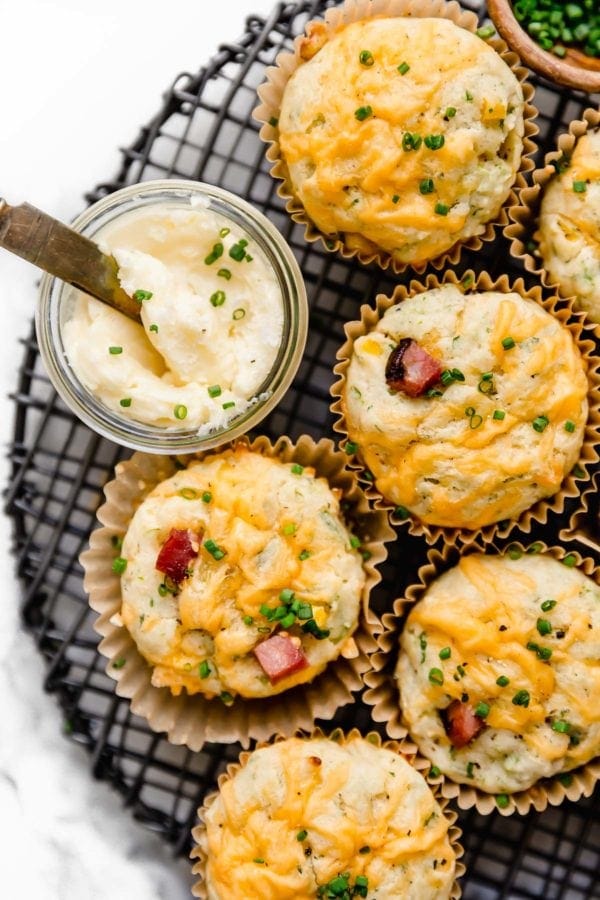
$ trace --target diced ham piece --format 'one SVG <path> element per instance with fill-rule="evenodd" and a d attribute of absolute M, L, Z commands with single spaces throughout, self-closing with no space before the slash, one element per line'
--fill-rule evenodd
<path fill-rule="evenodd" d="M 156 569 L 164 574 L 177 584 L 184 580 L 188 575 L 188 568 L 190 564 L 198 555 L 202 536 L 189 530 L 172 529 L 167 539 L 159 552 L 155 565 Z"/>
<path fill-rule="evenodd" d="M 401 391 L 411 397 L 417 397 L 423 394 L 430 388 L 439 381 L 443 370 L 440 362 L 431 356 L 417 342 L 410 338 L 406 338 L 401 340 L 391 353 L 386 364 L 385 375 L 388 386 L 395 391 Z"/>
<path fill-rule="evenodd" d="M 485 726 L 484 720 L 476 715 L 473 709 L 470 705 L 455 699 L 447 708 L 444 715 L 444 724 L 447 735 L 455 748 L 459 749 L 465 746 L 478 735 Z"/>
<path fill-rule="evenodd" d="M 280 634 L 274 634 L 254 647 L 254 652 L 262 668 L 273 684 L 290 675 L 307 667 L 309 663 L 301 647 L 297 647 L 290 638 Z"/>

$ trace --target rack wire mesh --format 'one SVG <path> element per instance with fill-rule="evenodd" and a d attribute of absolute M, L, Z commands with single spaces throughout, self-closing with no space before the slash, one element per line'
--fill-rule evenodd
<path fill-rule="evenodd" d="M 12 475 L 5 506 L 14 523 L 14 551 L 23 589 L 22 618 L 46 661 L 45 689 L 56 697 L 64 712 L 64 731 L 88 750 L 92 774 L 115 785 L 133 816 L 168 841 L 176 854 L 187 853 L 197 808 L 224 766 L 239 755 L 238 745 L 207 744 L 199 754 L 173 746 L 130 712 L 127 701 L 115 696 L 113 681 L 104 673 L 105 661 L 99 656 L 78 559 L 95 524 L 95 512 L 116 462 L 129 453 L 90 432 L 61 404 L 44 373 L 33 333 L 26 342 L 14 400 L 14 439 L 11 447 Z M 90 202 L 126 185 L 155 178 L 176 177 L 197 179 L 217 184 L 246 198 L 269 217 L 293 248 L 303 272 L 310 300 L 310 330 L 305 356 L 292 388 L 260 429 L 270 437 L 331 434 L 329 390 L 336 351 L 343 339 L 343 323 L 356 317 L 360 304 L 393 287 L 393 280 L 380 270 L 346 261 L 304 241 L 302 228 L 291 222 L 276 191 L 251 114 L 265 70 L 309 21 L 334 3 L 330 0 L 277 4 L 268 18 L 250 17 L 238 43 L 223 45 L 210 63 L 196 74 L 181 74 L 164 97 L 164 105 L 131 146 L 123 150 L 122 166 L 115 179 L 99 185 L 87 198 Z M 600 792 L 590 799 L 522 817 L 481 816 L 472 811 L 460 814 L 466 852 L 467 874 L 462 881 L 465 899 L 540 898 L 547 900 L 583 900 L 600 897 Z M 590 98 L 536 81 L 540 130 L 537 162 L 572 119 L 580 117 Z M 420 542 L 402 533 L 392 549 L 374 600 L 382 611 L 413 577 L 426 552 Z M 519 264 L 510 258 L 506 241 L 500 236 L 476 255 L 466 255 L 460 268 L 486 268 L 493 274 L 525 275 Z M 335 716 L 335 725 L 373 728 L 368 709 L 359 701 Z M 597 533 L 598 497 L 592 494 L 578 520 L 583 535 Z M 564 520 L 551 521 L 541 536 L 556 543 Z M 486 5 L 478 0 L 462 0 L 483 19 Z"/>

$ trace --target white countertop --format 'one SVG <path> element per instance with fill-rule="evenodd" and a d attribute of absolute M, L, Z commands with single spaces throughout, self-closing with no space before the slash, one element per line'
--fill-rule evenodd
<path fill-rule="evenodd" d="M 85 207 L 83 193 L 113 177 L 121 160 L 116 148 L 128 145 L 161 105 L 161 96 L 180 71 L 196 72 L 216 51 L 218 44 L 241 37 L 246 15 L 270 13 L 276 0 L 172 0 L 168 4 L 142 0 L 104 0 L 96 5 L 73 0 L 0 0 L 3 45 L 0 54 L 0 194 L 13 204 L 28 201 L 64 221 L 69 221 Z M 21 630 L 18 613 L 19 588 L 10 551 L 11 522 L 0 517 L 0 558 L 4 572 L 0 640 L 0 703 L 3 712 L 0 742 L 0 860 L 0 896 L 16 900 L 183 900 L 190 897 L 190 867 L 186 861 L 174 861 L 167 846 L 135 822 L 115 791 L 91 778 L 87 753 L 61 735 L 62 716 L 54 698 L 42 692 L 44 665 L 30 637 Z M 37 273 L 27 264 L 0 249 L 0 424 L 1 432 L 0 485 L 6 486 L 9 470 L 5 455 L 12 434 L 14 405 L 7 396 L 14 388 L 23 350 L 18 340 L 27 335 L 36 297 Z"/>

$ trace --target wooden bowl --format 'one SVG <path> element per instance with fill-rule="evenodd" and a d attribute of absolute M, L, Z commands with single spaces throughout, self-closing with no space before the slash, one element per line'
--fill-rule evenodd
<path fill-rule="evenodd" d="M 588 92 L 600 92 L 600 58 L 593 58 L 577 50 L 569 48 L 564 58 L 560 58 L 553 54 L 542 49 L 528 34 L 515 17 L 510 0 L 487 0 L 488 12 L 499 33 L 509 46 L 518 54 L 525 64 L 551 81 L 573 88 Z"/>

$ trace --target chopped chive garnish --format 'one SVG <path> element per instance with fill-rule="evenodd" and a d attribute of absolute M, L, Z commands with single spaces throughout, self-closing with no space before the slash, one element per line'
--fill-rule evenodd
<path fill-rule="evenodd" d="M 210 666 L 207 660 L 203 660 L 199 666 L 199 672 L 200 678 L 205 679 L 210 676 Z"/>
<path fill-rule="evenodd" d="M 178 491 L 178 495 L 187 500 L 192 500 L 197 498 L 198 492 L 193 488 L 189 487 L 185 487 Z"/>
<path fill-rule="evenodd" d="M 508 548 L 508 554 L 511 560 L 517 560 L 522 557 L 523 553 L 521 549 L 515 545 L 510 545 Z"/>
<path fill-rule="evenodd" d="M 445 138 L 443 134 L 434 134 L 428 135 L 424 138 L 424 143 L 427 148 L 434 151 L 441 149 L 445 143 Z"/>
<path fill-rule="evenodd" d="M 485 719 L 489 715 L 490 709 L 490 705 L 482 701 L 476 705 L 475 710 L 475 715 L 480 718 Z"/>
<path fill-rule="evenodd" d="M 111 545 L 114 549 L 119 550 L 122 548 L 123 538 L 116 534 L 111 537 Z"/>
<path fill-rule="evenodd" d="M 245 615 L 243 618 L 243 621 L 245 625 L 250 626 L 254 623 L 254 621 L 253 617 L 249 615 Z"/>
<path fill-rule="evenodd" d="M 553 600 L 545 600 L 541 605 L 541 609 L 545 612 L 549 611 L 555 607 L 557 601 Z"/>
<path fill-rule="evenodd" d="M 371 852 L 371 850 L 370 846 L 366 845 L 365 845 L 360 848 L 359 849 L 359 854 L 363 855 L 367 854 Z"/>
<path fill-rule="evenodd" d="M 439 686 L 443 684 L 444 680 L 443 672 L 438 668 L 431 668 L 428 674 L 428 678 L 431 683 Z"/>
<path fill-rule="evenodd" d="M 402 75 L 405 75 L 410 69 L 410 65 L 404 61 L 397 67 L 398 72 Z"/>
<path fill-rule="evenodd" d="M 585 193 L 587 189 L 587 185 L 585 181 L 578 180 L 580 181 L 573 181 L 572 186 L 574 192 L 579 193 Z"/>
<path fill-rule="evenodd" d="M 112 355 L 117 355 L 122 354 L 123 350 L 122 346 L 110 346 L 109 349 L 109 353 Z"/>
<path fill-rule="evenodd" d="M 538 618 L 536 623 L 536 627 L 538 632 L 541 636 L 545 636 L 552 633 L 552 626 L 549 620 L 542 618 Z"/>
<path fill-rule="evenodd" d="M 276 127 L 278 124 L 279 120 L 277 117 L 273 116 L 269 119 L 269 123 L 272 127 Z"/>
<path fill-rule="evenodd" d="M 506 686 L 510 683 L 510 679 L 506 676 L 504 675 L 500 675 L 496 680 L 496 684 L 501 687 L 505 687 Z"/>
<path fill-rule="evenodd" d="M 505 809 L 509 806 L 510 800 L 508 794 L 497 794 L 496 797 L 496 802 L 497 806 L 501 809 Z"/>
<path fill-rule="evenodd" d="M 514 340 L 510 335 L 502 340 L 502 345 L 505 350 L 507 350 L 511 349 L 515 347 L 515 342 Z"/>
<path fill-rule="evenodd" d="M 238 262 L 242 261 L 246 255 L 246 247 L 248 242 L 244 239 L 241 239 L 229 249 L 229 256 L 233 259 Z"/>
<path fill-rule="evenodd" d="M 452 369 L 446 369 L 441 372 L 440 380 L 444 386 L 448 386 L 450 384 L 454 381 L 464 382 L 465 378 L 464 374 L 457 367 Z M 473 408 L 473 414 L 475 411 Z"/>
<path fill-rule="evenodd" d="M 244 309 L 242 308 L 237 308 L 233 311 L 232 318 L 237 321 L 245 317 L 246 313 Z"/>
<path fill-rule="evenodd" d="M 220 237 L 223 238 L 229 235 L 231 229 L 228 227 L 224 227 L 220 229 L 219 234 Z"/>
<path fill-rule="evenodd" d="M 281 620 L 281 627 L 284 629 L 290 628 L 294 624 L 296 617 L 294 613 L 290 612 L 290 613 L 284 616 Z"/>
<path fill-rule="evenodd" d="M 209 503 L 213 500 L 212 499 L 213 496 L 211 492 L 207 490 L 202 493 L 201 498 L 204 503 Z"/>
<path fill-rule="evenodd" d="M 361 542 L 360 538 L 354 535 L 353 534 L 350 538 L 350 545 L 353 549 L 357 549 L 361 546 Z"/>
<path fill-rule="evenodd" d="M 233 704 L 234 700 L 233 696 L 227 691 L 223 691 L 220 695 L 220 699 L 225 705 L 229 705 Z"/>
<path fill-rule="evenodd" d="M 223 255 L 224 249 L 222 242 L 218 242 L 213 245 L 211 252 L 205 257 L 204 262 L 207 266 L 212 264 Z"/>
<path fill-rule="evenodd" d="M 569 420 L 567 422 L 566 420 L 564 427 L 567 432 L 572 433 L 574 432 L 576 427 L 574 422 L 573 422 Z"/>
<path fill-rule="evenodd" d="M 536 432 L 541 433 L 545 430 L 549 423 L 549 419 L 544 414 L 535 418 L 532 423 L 532 427 Z"/>
<path fill-rule="evenodd" d="M 254 858 L 253 861 L 254 863 L 259 864 L 264 864 L 265 862 L 266 861 L 262 858 Z"/>
<path fill-rule="evenodd" d="M 280 602 L 287 605 L 294 601 L 295 597 L 295 593 L 291 588 L 286 588 L 281 590 L 279 597 Z"/>
<path fill-rule="evenodd" d="M 133 299 L 138 302 L 141 303 L 152 298 L 153 294 L 152 292 L 144 290 L 136 290 L 133 295 Z"/>
<path fill-rule="evenodd" d="M 455 117 L 457 111 L 456 108 L 452 107 L 447 107 L 445 113 L 445 118 L 448 119 Z"/>
<path fill-rule="evenodd" d="M 432 765 L 429 771 L 429 775 L 432 777 L 438 777 L 441 775 L 441 771 L 438 766 Z"/>
<path fill-rule="evenodd" d="M 120 556 L 118 556 L 113 560 L 112 567 L 112 571 L 116 574 L 120 575 L 124 573 L 127 567 L 127 559 Z"/>
<path fill-rule="evenodd" d="M 450 658 L 451 656 L 451 648 L 449 647 L 445 647 L 440 650 L 438 655 L 441 660 L 446 660 Z"/>
<path fill-rule="evenodd" d="M 394 515 L 398 518 L 402 520 L 407 520 L 410 516 L 410 511 L 405 507 L 399 504 L 394 511 Z"/>
<path fill-rule="evenodd" d="M 474 98 L 472 94 L 467 90 L 465 92 L 465 100 L 468 102 L 472 102 Z"/>
<path fill-rule="evenodd" d="M 568 787 L 572 784 L 573 780 L 573 776 L 569 773 L 563 773 L 558 775 L 558 779 L 564 787 Z"/>
<path fill-rule="evenodd" d="M 222 559 L 226 555 L 226 551 L 222 550 L 212 539 L 208 539 L 208 540 L 204 542 L 204 547 L 207 551 L 214 559 L 218 561 Z"/>
<path fill-rule="evenodd" d="M 207 387 L 207 392 L 211 398 L 215 398 L 221 395 L 222 389 L 220 385 L 212 385 Z"/>
<path fill-rule="evenodd" d="M 351 455 L 355 454 L 358 448 L 358 444 L 348 440 L 345 444 L 344 449 L 347 455 Z"/>
<path fill-rule="evenodd" d="M 422 180 L 419 185 L 419 190 L 422 195 L 426 195 L 434 192 L 435 188 L 433 180 L 431 178 L 427 178 Z"/>
<path fill-rule="evenodd" d="M 284 525 L 282 529 L 282 533 L 287 536 L 294 535 L 298 526 L 294 523 L 289 523 Z"/>
<path fill-rule="evenodd" d="M 476 31 L 477 36 L 484 40 L 491 37 L 496 33 L 493 25 L 490 24 L 479 27 Z"/>
<path fill-rule="evenodd" d="M 530 693 L 526 690 L 520 690 L 512 697 L 512 703 L 517 706 L 522 706 L 526 708 L 529 706 L 530 698 Z"/>
<path fill-rule="evenodd" d="M 217 273 L 217 277 L 221 277 L 227 280 L 231 280 L 232 274 L 230 270 L 226 268 L 220 268 Z"/>
<path fill-rule="evenodd" d="M 373 116 L 373 111 L 371 105 L 368 105 L 357 108 L 354 114 L 355 118 L 359 121 L 363 121 Z"/>
<path fill-rule="evenodd" d="M 299 561 L 303 561 L 309 558 L 311 554 L 309 550 L 303 549 L 298 556 Z"/>
<path fill-rule="evenodd" d="M 159 328 L 158 325 L 153 323 L 149 327 L 149 331 L 153 333 L 157 333 L 159 332 Z"/>
<path fill-rule="evenodd" d="M 393 204 L 397 204 L 399 201 L 400 197 L 398 194 L 394 194 L 392 197 L 392 202 Z"/>
<path fill-rule="evenodd" d="M 300 475 L 304 472 L 304 468 L 301 464 L 294 463 L 291 467 L 291 472 L 294 474 Z"/>
<path fill-rule="evenodd" d="M 576 564 L 576 558 L 574 554 L 569 554 L 563 558 L 562 562 L 565 566 L 570 567 L 574 567 Z"/>
<path fill-rule="evenodd" d="M 122 657 L 119 658 L 113 662 L 112 667 L 115 669 L 121 669 L 126 663 L 126 659 Z"/>
<path fill-rule="evenodd" d="M 448 215 L 449 210 L 449 206 L 440 202 L 437 202 L 434 208 L 435 213 L 439 215 L 444 216 Z"/>
<path fill-rule="evenodd" d="M 215 307 L 221 306 L 225 303 L 226 299 L 226 295 L 224 291 L 218 290 L 211 295 L 210 299 L 210 303 Z"/>
<path fill-rule="evenodd" d="M 132 403 L 132 399 L 130 398 L 121 398 L 119 402 L 120 406 L 126 408 L 130 407 Z"/>
<path fill-rule="evenodd" d="M 422 143 L 422 137 L 417 134 L 408 132 L 403 135 L 402 144 L 403 150 L 406 152 L 414 151 L 418 150 Z"/>
<path fill-rule="evenodd" d="M 506 414 L 505 411 L 496 409 L 498 410 L 494 410 L 494 412 L 492 418 L 499 421 L 504 420 Z"/>
<path fill-rule="evenodd" d="M 235 401 L 227 401 L 222 404 L 222 408 L 225 410 L 235 407 Z"/>
<path fill-rule="evenodd" d="M 308 832 L 304 829 L 303 829 L 297 833 L 296 837 L 297 841 L 301 842 L 305 840 L 307 836 Z"/>
<path fill-rule="evenodd" d="M 372 53 L 367 50 L 362 50 L 359 55 L 359 60 L 360 64 L 366 67 L 372 67 L 375 61 Z"/>
<path fill-rule="evenodd" d="M 179 420 L 184 420 L 187 416 L 188 411 L 186 405 L 179 404 L 174 407 L 174 417 Z"/>

